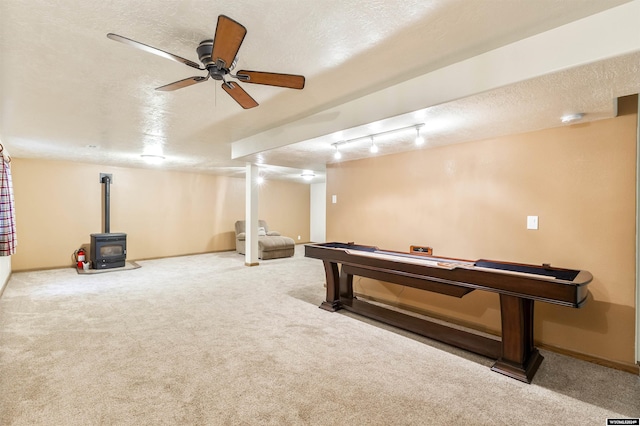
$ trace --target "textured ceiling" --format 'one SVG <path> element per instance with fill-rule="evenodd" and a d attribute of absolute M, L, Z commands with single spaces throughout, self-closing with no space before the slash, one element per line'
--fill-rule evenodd
<path fill-rule="evenodd" d="M 382 93 L 480 55 L 627 3 L 621 0 L 467 0 L 463 1 L 439 0 L 232 0 L 111 0 L 1 0 L 0 5 L 0 138 L 14 157 L 61 159 L 122 166 L 149 167 L 139 155 L 158 152 L 167 158 L 158 168 L 243 175 L 245 161 L 260 162 L 267 176 L 298 179 L 301 169 L 313 169 L 321 179 L 325 164 L 333 161 L 331 143 L 344 138 L 400 127 L 416 122 L 416 116 L 425 123 L 426 147 L 557 126 L 559 114 L 568 109 L 585 111 L 589 120 L 612 116 L 615 97 L 640 91 L 637 51 L 595 60 L 591 63 L 545 72 L 529 78 L 439 102 L 405 104 L 411 111 L 388 115 L 378 102 L 361 109 L 356 101 L 372 94 Z M 155 87 L 205 73 L 107 39 L 110 31 L 197 62 L 196 47 L 201 40 L 213 37 L 218 14 L 227 14 L 249 29 L 239 52 L 238 68 L 306 75 L 306 87 L 302 91 L 247 84 L 241 85 L 261 106 L 244 111 L 221 88 L 219 82 L 209 82 L 172 92 L 156 92 Z M 393 135 L 393 143 L 381 141 L 381 154 L 413 149 L 411 132 Z M 354 146 L 341 161 L 368 156 L 368 145 Z M 232 145 L 250 141 L 254 148 L 232 160 Z M 304 137 L 285 139 L 284 134 L 303 128 Z M 484 71 L 499 74 L 499 68 Z"/>
<path fill-rule="evenodd" d="M 276 148 L 246 157 L 255 162 L 270 164 L 276 162 L 283 165 L 322 171 L 324 164 L 370 157 L 371 140 L 366 136 L 384 131 L 389 133 L 374 137 L 375 143 L 379 148 L 378 156 L 418 149 L 426 149 L 442 145 L 472 141 L 570 124 L 562 124 L 560 117 L 567 113 L 589 111 L 580 123 L 612 117 L 617 113 L 615 98 L 638 92 L 640 79 L 640 51 L 585 66 L 578 67 L 503 87 L 409 113 L 365 125 Z M 424 139 L 423 146 L 416 146 L 416 128 L 411 125 L 426 123 L 420 127 L 420 134 Z M 334 158 L 336 144 L 341 154 L 340 161 Z M 396 132 L 389 132 L 389 129 L 400 129 Z"/>

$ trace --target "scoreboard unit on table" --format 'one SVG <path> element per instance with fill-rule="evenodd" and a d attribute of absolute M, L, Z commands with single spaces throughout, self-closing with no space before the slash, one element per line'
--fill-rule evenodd
<path fill-rule="evenodd" d="M 533 326 L 534 300 L 576 308 L 585 303 L 588 293 L 587 286 L 593 276 L 587 271 L 558 268 L 547 265 L 540 266 L 487 260 L 472 261 L 424 255 L 424 250 L 413 250 L 409 253 L 381 250 L 376 247 L 349 243 L 332 242 L 305 245 L 305 256 L 323 260 L 326 278 L 326 299 L 320 307 L 329 311 L 344 309 L 495 359 L 492 370 L 522 381 L 530 383 L 543 359 L 533 342 Z M 502 335 L 500 340 L 465 331 L 382 307 L 353 297 L 353 275 L 370 278 L 457 297 L 461 297 L 474 290 L 479 290 L 499 293 L 500 300 Z"/>

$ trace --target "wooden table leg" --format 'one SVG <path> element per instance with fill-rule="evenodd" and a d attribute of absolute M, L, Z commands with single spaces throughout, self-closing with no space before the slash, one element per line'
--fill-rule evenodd
<path fill-rule="evenodd" d="M 534 309 L 533 300 L 508 295 L 500 294 L 502 333 L 502 355 L 491 368 L 492 370 L 524 382 L 530 383 L 543 359 L 533 342 L 533 315 Z"/>
<path fill-rule="evenodd" d="M 320 308 L 330 311 L 336 311 L 342 308 L 339 299 L 339 273 L 337 263 L 323 260 L 326 278 L 326 300 L 321 303 Z"/>
<path fill-rule="evenodd" d="M 352 299 L 354 298 L 353 289 L 353 275 L 345 271 L 344 265 L 340 273 L 340 289 L 339 293 L 341 298 Z"/>

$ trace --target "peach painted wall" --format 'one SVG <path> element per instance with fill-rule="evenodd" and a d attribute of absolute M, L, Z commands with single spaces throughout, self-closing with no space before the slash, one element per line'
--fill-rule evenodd
<path fill-rule="evenodd" d="M 634 365 L 635 293 L 635 185 L 637 97 L 630 97 L 621 102 L 617 118 L 456 145 L 430 148 L 404 153 L 330 165 L 327 171 L 327 241 L 351 241 L 397 251 L 408 251 L 411 244 L 433 246 L 435 255 L 469 259 L 492 259 L 534 264 L 550 263 L 555 266 L 588 270 L 594 275 L 589 298 L 584 308 L 574 309 L 538 302 L 535 309 L 535 339 L 544 344 L 624 364 Z M 498 333 L 500 329 L 499 299 L 496 294 L 475 291 L 460 299 L 384 283 L 355 278 L 354 283 L 356 292 Z M 539 215 L 539 230 L 526 230 L 526 215 Z M 329 201 L 333 193 L 339 197 L 336 205 Z"/>
<path fill-rule="evenodd" d="M 270 228 L 294 239 L 295 243 L 306 243 L 310 241 L 310 184 L 273 180 L 267 180 L 260 186 L 259 197 L 259 205 L 258 214 L 260 219 L 266 220 Z"/>
<path fill-rule="evenodd" d="M 111 198 L 111 232 L 127 232 L 128 259 L 134 260 L 235 249 L 234 222 L 245 217 L 245 193 L 244 178 L 234 178 L 204 174 L 104 166 L 83 163 L 13 158 L 12 166 L 18 238 L 19 244 L 17 252 L 12 258 L 13 271 L 68 266 L 72 266 L 72 253 L 82 245 L 89 246 L 91 233 L 100 233 L 103 229 L 102 185 L 99 180 L 99 173 L 112 173 Z M 299 228 L 307 229 L 301 242 L 308 241 L 309 226 L 308 185 L 282 182 L 268 184 L 269 192 L 278 189 L 278 200 L 266 195 L 261 197 L 261 207 L 265 212 L 265 219 L 279 224 L 282 206 L 287 206 L 288 222 L 282 222 L 282 233 L 300 233 Z"/>

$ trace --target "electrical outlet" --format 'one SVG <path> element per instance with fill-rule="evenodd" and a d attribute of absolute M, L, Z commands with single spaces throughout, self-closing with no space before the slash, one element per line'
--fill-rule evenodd
<path fill-rule="evenodd" d="M 300 240 L 301 240 L 301 236 L 299 234 L 297 239 Z"/>
<path fill-rule="evenodd" d="M 538 221 L 538 216 L 527 216 L 527 229 L 532 230 L 537 230 L 539 226 Z"/>

